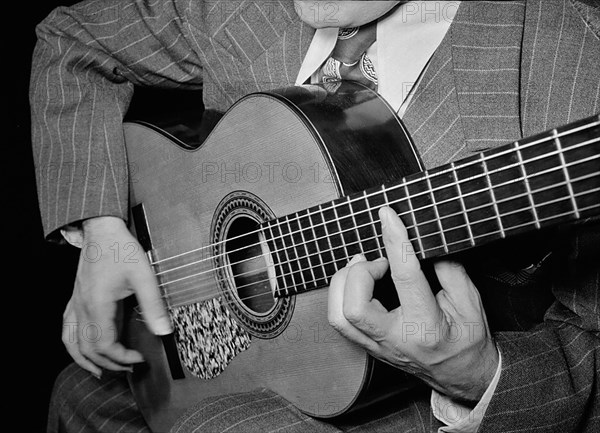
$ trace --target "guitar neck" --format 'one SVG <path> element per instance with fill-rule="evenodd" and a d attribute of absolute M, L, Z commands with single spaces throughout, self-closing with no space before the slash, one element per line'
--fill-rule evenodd
<path fill-rule="evenodd" d="M 260 228 L 273 256 L 278 277 L 276 296 L 285 296 L 319 288 L 329 284 L 330 279 L 353 255 L 362 253 L 369 259 L 385 256 L 377 209 L 385 205 L 392 207 L 406 225 L 414 253 L 423 260 L 461 251 L 529 231 L 544 228 L 594 215 L 600 210 L 600 116 L 595 116 L 584 120 L 449 164 L 403 178 L 396 183 L 370 189 L 263 223 Z"/>

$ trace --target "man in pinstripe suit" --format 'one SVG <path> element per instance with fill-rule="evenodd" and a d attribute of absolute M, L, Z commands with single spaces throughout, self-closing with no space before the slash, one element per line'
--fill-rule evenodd
<path fill-rule="evenodd" d="M 33 130 L 39 198 L 47 238 L 104 244 L 135 242 L 125 229 L 127 190 L 115 174 L 125 163 L 120 124 L 135 85 L 198 88 L 203 84 L 206 107 L 221 111 L 250 91 L 293 84 L 313 43 L 314 27 L 329 26 L 314 10 L 326 4 L 297 2 L 297 13 L 291 2 L 157 1 L 140 6 L 137 2 L 93 1 L 53 12 L 39 27 L 31 87 Z M 354 428 L 369 431 L 426 431 L 448 424 L 451 431 L 530 431 L 595 431 L 600 421 L 599 389 L 597 384 L 600 317 L 598 266 L 593 260 L 599 232 L 579 226 L 565 237 L 564 245 L 529 271 L 507 271 L 507 257 L 469 272 L 476 289 L 462 267 L 445 262 L 436 269 L 446 292 L 459 300 L 455 308 L 486 324 L 478 299 L 480 291 L 495 335 L 486 334 L 462 351 L 445 353 L 447 358 L 460 359 L 439 370 L 423 361 L 418 348 L 404 348 L 409 360 L 398 361 L 390 351 L 373 352 L 402 368 L 415 365 L 439 393 L 416 395 L 413 402 L 394 402 L 369 416 L 339 421 L 336 426 L 307 418 L 267 391 L 235 396 L 231 405 L 209 400 L 182 419 L 177 428 L 240 431 L 250 418 L 258 430 L 306 431 Z M 596 1 L 533 0 L 509 2 L 462 2 L 418 76 L 418 85 L 398 105 L 427 166 L 431 167 L 596 113 L 599 105 L 600 25 Z M 95 383 L 83 370 L 70 366 L 57 382 L 49 423 L 50 431 L 143 431 L 145 427 L 125 386 L 110 370 L 119 371 L 140 360 L 139 355 L 113 342 L 66 341 L 66 347 L 80 366 L 101 378 Z M 132 286 L 149 316 L 151 329 L 160 335 L 171 329 L 158 302 L 151 273 L 144 263 L 107 271 L 116 279 L 106 284 L 107 269 L 81 261 L 74 295 L 65 312 L 65 321 L 111 325 L 114 300 L 88 295 L 95 277 L 103 290 Z M 349 291 L 359 294 L 384 268 L 357 258 L 352 266 L 337 275 L 331 291 L 331 320 L 342 333 L 354 340 L 366 308 L 346 296 Z M 369 5 L 340 4 L 335 27 L 361 25 L 407 5 L 383 2 Z M 409 267 L 391 261 L 418 305 L 428 294 L 415 262 Z M 535 308 L 527 308 L 551 286 L 555 301 L 542 318 Z M 387 223 L 388 250 L 403 239 L 402 225 L 392 218 Z M 91 167 L 103 173 L 102 182 L 89 182 Z M 345 277 L 353 275 L 348 281 L 365 280 L 365 284 L 350 288 Z M 437 306 L 430 298 L 420 306 L 429 311 Z M 446 408 L 464 413 L 460 418 L 446 413 Z M 351 314 L 339 306 L 350 302 Z M 472 351 L 485 354 L 479 361 Z M 469 402 L 462 406 L 450 398 Z M 490 363 L 472 367 L 483 359 Z M 538 257 L 535 251 L 524 258 Z"/>

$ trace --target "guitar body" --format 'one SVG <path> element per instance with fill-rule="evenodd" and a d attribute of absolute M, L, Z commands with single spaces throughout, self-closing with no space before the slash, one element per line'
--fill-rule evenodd
<path fill-rule="evenodd" d="M 256 283 L 249 293 L 235 287 L 253 286 L 252 279 L 233 280 L 231 269 L 235 252 L 235 240 L 242 228 L 295 212 L 423 170 L 401 122 L 376 93 L 352 83 L 344 83 L 334 95 L 317 86 L 247 96 L 230 109 L 198 149 L 187 148 L 174 136 L 143 122 L 126 122 L 125 131 L 130 170 L 132 209 L 137 209 L 133 219 L 134 229 L 155 265 L 160 284 L 169 273 L 180 287 L 170 297 L 168 284 L 163 287 L 176 327 L 175 335 L 161 339 L 149 333 L 137 308 L 127 308 L 124 335 L 125 344 L 141 352 L 147 361 L 130 375 L 130 384 L 141 411 L 153 431 L 167 431 L 186 409 L 205 398 L 264 387 L 275 391 L 303 411 L 317 417 L 333 417 L 410 388 L 411 378 L 376 360 L 337 333 L 327 322 L 327 287 L 277 299 L 271 293 L 276 278 L 271 274 L 269 284 Z M 180 263 L 187 251 L 197 255 L 197 271 Z M 262 263 L 269 263 L 269 250 L 261 243 Z M 262 268 L 247 257 L 249 274 Z M 199 272 L 206 276 L 197 287 L 192 283 Z M 210 336 L 212 324 L 219 322 L 221 327 Z M 215 356 L 203 352 L 210 346 Z M 258 303 L 244 300 L 254 297 Z"/>

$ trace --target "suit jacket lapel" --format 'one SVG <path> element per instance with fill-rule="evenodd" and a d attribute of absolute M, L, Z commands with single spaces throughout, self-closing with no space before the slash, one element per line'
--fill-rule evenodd
<path fill-rule="evenodd" d="M 525 1 L 513 2 L 463 2 L 452 28 L 452 48 L 453 70 L 467 150 L 471 153 L 505 144 L 521 138 L 519 97 L 521 47 L 523 31 Z"/>
<path fill-rule="evenodd" d="M 403 117 L 403 121 L 411 135 L 423 162 L 425 168 L 435 167 L 451 160 L 461 153 L 464 146 L 464 136 L 460 122 L 460 116 L 455 87 L 452 75 L 452 59 L 451 40 L 448 33 L 432 57 L 422 77 L 418 86 L 414 91 L 414 95 Z"/>
<path fill-rule="evenodd" d="M 520 139 L 519 85 L 520 51 L 524 14 L 524 2 L 501 2 L 497 4 L 473 2 L 462 2 L 448 33 L 431 60 L 403 120 L 412 135 L 427 168 L 465 157 L 472 153 Z"/>
<path fill-rule="evenodd" d="M 523 120 L 523 135 L 529 136 L 597 113 L 599 108 L 600 82 L 597 75 L 600 68 L 600 39 L 594 33 L 593 21 L 583 24 L 583 19 L 593 20 L 593 14 L 580 15 L 570 2 L 563 0 L 533 0 L 528 2 L 526 14 L 527 30 L 524 35 L 523 46 L 521 104 Z"/>

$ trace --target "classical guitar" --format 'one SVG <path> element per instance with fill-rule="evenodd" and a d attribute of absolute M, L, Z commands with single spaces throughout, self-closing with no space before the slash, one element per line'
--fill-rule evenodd
<path fill-rule="evenodd" d="M 358 252 L 371 259 L 385 255 L 376 210 L 384 204 L 396 209 L 407 227 L 417 256 L 423 260 L 450 254 L 520 234 L 597 215 L 600 210 L 600 116 L 595 116 L 425 172 L 405 129 L 390 107 L 374 92 L 347 81 L 335 93 L 317 85 L 249 95 L 233 105 L 199 147 L 180 137 L 181 128 L 164 129 L 143 121 L 126 121 L 125 132 L 131 179 L 131 212 L 134 229 L 152 264 L 175 328 L 175 333 L 161 338 L 150 335 L 135 305 L 127 310 L 124 343 L 142 352 L 148 362 L 129 376 L 131 387 L 145 417 L 153 431 L 166 431 L 183 411 L 202 398 L 264 387 L 270 388 L 307 413 L 319 417 L 333 417 L 410 388 L 412 378 L 380 362 L 337 334 L 327 322 L 327 286 L 333 274 Z M 377 287 L 377 295 L 390 308 L 398 304 L 384 287 Z"/>

